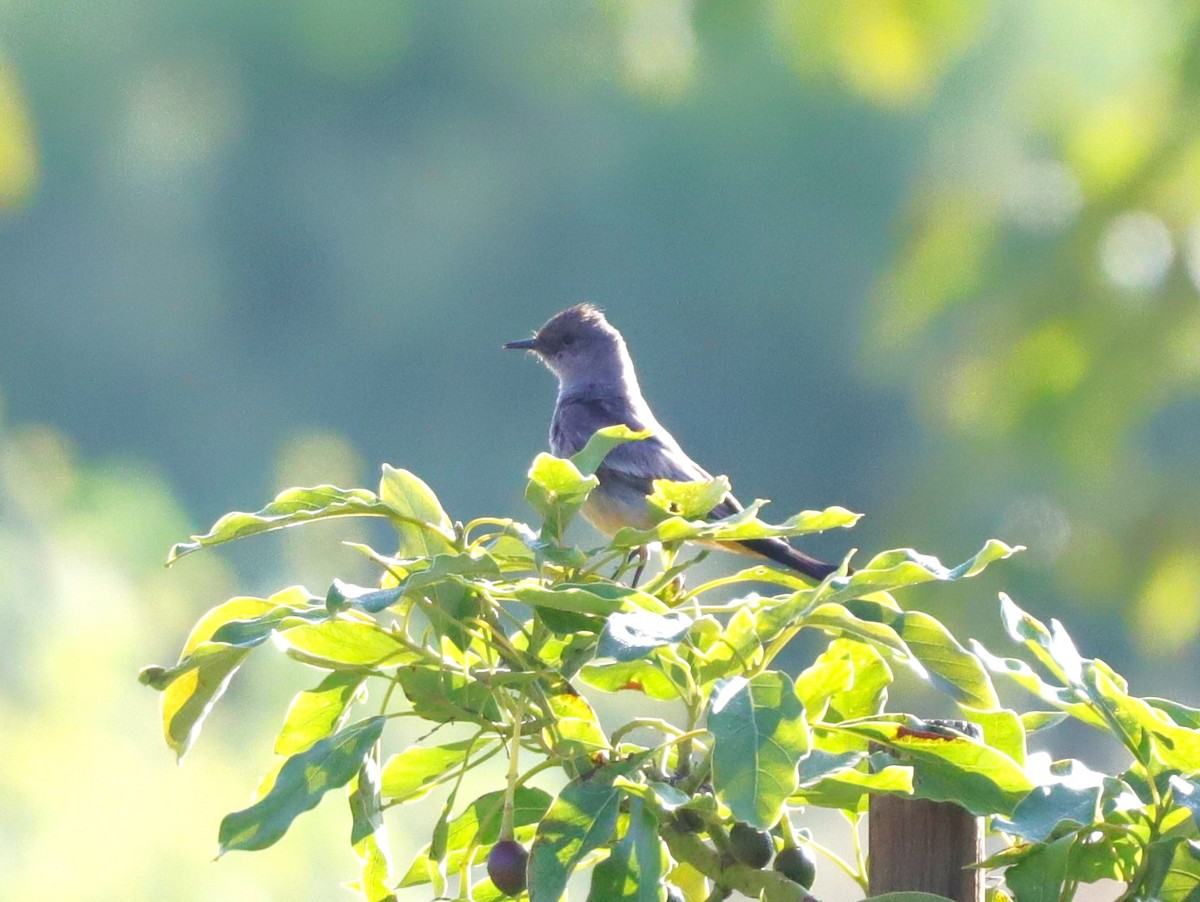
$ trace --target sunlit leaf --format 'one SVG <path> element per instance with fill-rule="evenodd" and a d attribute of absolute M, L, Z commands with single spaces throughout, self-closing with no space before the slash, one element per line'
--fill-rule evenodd
<path fill-rule="evenodd" d="M 489 687 L 458 672 L 434 665 L 405 665 L 396 670 L 396 679 L 416 714 L 436 722 L 447 722 L 463 719 L 490 724 L 501 721 L 501 714 L 496 700 Z"/>
<path fill-rule="evenodd" d="M 1102 786 L 1075 786 L 1059 783 L 1035 787 L 1016 808 L 1010 818 L 997 818 L 994 822 L 996 829 L 1032 842 L 1043 842 L 1051 838 L 1061 825 L 1071 828 L 1092 824 L 1096 821 Z"/>
<path fill-rule="evenodd" d="M 810 735 L 803 708 L 791 679 L 784 673 L 768 671 L 749 679 L 734 678 L 718 683 L 713 692 L 707 726 L 713 737 L 712 770 L 714 791 L 738 819 L 761 829 L 769 829 L 778 821 L 784 802 L 798 787 L 797 765 L 810 746 Z"/>
<path fill-rule="evenodd" d="M 1005 559 L 1022 550 L 1023 546 L 1010 546 L 996 539 L 988 541 L 980 551 L 967 560 L 952 568 L 944 565 L 935 557 L 917 552 L 911 549 L 899 549 L 883 552 L 851 575 L 834 577 L 820 588 L 818 596 L 823 601 L 842 602 L 880 592 L 890 592 L 903 588 L 933 581 L 954 581 L 972 577 L 981 572 L 992 562 Z"/>
<path fill-rule="evenodd" d="M 358 693 L 365 678 L 365 674 L 349 671 L 335 671 L 328 674 L 315 689 L 303 691 L 294 696 L 285 716 L 284 724 L 275 741 L 274 751 L 277 755 L 289 756 L 310 748 L 314 743 L 338 730 L 346 718 L 350 703 Z"/>
<path fill-rule="evenodd" d="M 392 510 L 371 492 L 360 489 L 342 489 L 329 484 L 308 488 L 291 488 L 282 492 L 268 505 L 256 513 L 234 512 L 221 517 L 206 534 L 191 536 L 191 541 L 177 544 L 172 548 L 168 558 L 168 564 L 201 548 L 220 544 L 253 535 L 320 519 L 345 516 L 391 516 Z"/>
<path fill-rule="evenodd" d="M 1107 729 L 1107 725 L 1102 716 L 1082 700 L 1077 691 L 1065 686 L 1056 686 L 1043 679 L 1025 662 L 1019 659 L 995 656 L 974 639 L 970 641 L 973 652 L 993 675 L 1009 679 L 1042 701 L 1059 708 L 1073 717 L 1100 729 Z"/>
<path fill-rule="evenodd" d="M 891 671 L 883 657 L 872 645 L 854 640 L 837 638 L 796 678 L 796 690 L 811 720 L 841 720 L 858 718 L 881 712 L 892 677 Z"/>
<path fill-rule="evenodd" d="M 817 780 L 803 783 L 788 801 L 793 805 L 812 806 L 838 809 L 858 814 L 867 810 L 869 799 L 872 794 L 889 794 L 907 796 L 913 794 L 913 769 L 907 766 L 887 765 L 877 771 L 867 771 L 845 767 Z"/>
<path fill-rule="evenodd" d="M 656 542 L 663 543 L 700 540 L 722 542 L 736 542 L 751 539 L 794 536 L 820 532 L 835 528 L 852 526 L 861 516 L 840 507 L 831 507 L 821 511 L 804 511 L 777 525 L 768 524 L 758 519 L 757 512 L 764 502 L 755 502 L 744 510 L 726 518 L 712 521 L 690 520 L 677 516 L 668 517 L 651 529 L 622 528 L 612 539 L 611 545 L 616 548 L 635 548 Z"/>
<path fill-rule="evenodd" d="M 182 758 L 195 740 L 208 713 L 227 688 L 229 681 L 253 648 L 265 640 L 269 632 L 251 635 L 241 644 L 211 641 L 214 635 L 233 624 L 252 622 L 280 608 L 291 610 L 290 606 L 281 602 L 296 600 L 304 590 L 288 589 L 268 599 L 245 597 L 234 598 L 208 611 L 194 627 L 185 643 L 179 662 L 173 668 L 147 667 L 139 675 L 139 681 L 162 692 L 161 709 L 165 740 L 178 758 Z"/>
<path fill-rule="evenodd" d="M 719 476 L 708 480 L 681 482 L 664 479 L 653 480 L 653 491 L 647 498 L 649 505 L 665 517 L 675 516 L 688 520 L 703 520 L 722 500 L 732 489 L 727 477 Z"/>
<path fill-rule="evenodd" d="M 624 424 L 618 424 L 597 430 L 581 450 L 571 457 L 571 461 L 582 475 L 588 476 L 593 475 L 609 452 L 614 448 L 627 442 L 644 440 L 652 434 L 651 430 L 634 431 Z"/>
<path fill-rule="evenodd" d="M 1179 726 L 1162 712 L 1145 701 L 1127 693 L 1124 681 L 1100 660 L 1088 660 L 1083 666 L 1083 683 L 1091 700 L 1106 711 L 1109 717 L 1120 726 L 1113 731 L 1139 759 L 1158 768 L 1176 769 L 1188 773 L 1200 772 L 1200 731 Z"/>
<path fill-rule="evenodd" d="M 379 781 L 379 766 L 375 754 L 368 754 L 358 774 L 350 786 L 350 807 L 352 816 L 351 845 L 359 864 L 360 872 L 357 887 L 365 902 L 395 902 L 396 896 L 390 889 L 392 882 L 387 831 L 384 823 Z"/>
<path fill-rule="evenodd" d="M 1005 754 L 957 732 L 903 715 L 892 715 L 889 719 L 881 718 L 822 726 L 826 729 L 843 730 L 888 747 L 898 763 L 911 765 L 914 769 L 914 790 L 919 797 L 939 801 L 954 801 L 976 814 L 1011 813 L 1033 786 L 1023 769 Z"/>
<path fill-rule="evenodd" d="M 387 718 L 378 715 L 356 723 L 327 738 L 320 740 L 307 750 L 289 758 L 280 771 L 270 792 L 251 807 L 226 816 L 222 821 L 219 833 L 220 854 L 233 850 L 254 850 L 268 847 L 280 839 L 297 816 L 315 807 L 326 792 L 345 785 L 359 772 L 365 758 L 382 733 Z"/>
<path fill-rule="evenodd" d="M 399 640 L 396 636 L 374 623 L 346 620 L 325 620 L 319 623 L 304 624 L 277 634 L 277 642 L 292 657 L 304 663 L 327 669 L 371 670 L 423 660 L 425 656 Z"/>
<path fill-rule="evenodd" d="M 607 752 L 610 748 L 610 743 L 591 704 L 583 696 L 572 692 L 555 693 L 549 697 L 549 709 L 554 722 L 542 731 L 546 741 L 555 754 L 566 760 L 581 758 L 590 761 L 597 752 Z"/>
<path fill-rule="evenodd" d="M 527 501 L 545 521 L 540 537 L 544 540 L 553 540 L 560 543 L 566 528 L 593 489 L 600 484 L 596 475 L 584 475 L 572 461 L 542 453 L 536 457 L 528 474 L 529 478 L 525 496 Z"/>
<path fill-rule="evenodd" d="M 920 668 L 901 637 L 892 627 L 877 620 L 867 620 L 859 617 L 846 606 L 834 603 L 824 603 L 811 610 L 805 612 L 798 623 L 806 627 L 816 628 L 865 641 L 876 647 L 890 652 Z"/>
<path fill-rule="evenodd" d="M 642 799 L 634 798 L 631 802 L 625 834 L 613 849 L 609 856 L 594 869 L 587 902 L 659 902 L 661 895 L 661 882 L 668 865 L 667 853 L 658 832 L 658 821 L 653 811 L 643 804 Z"/>
<path fill-rule="evenodd" d="M 750 670 L 762 649 L 756 617 L 749 604 L 743 605 L 730 616 L 723 628 L 714 618 L 708 617 L 696 621 L 688 636 L 689 642 L 697 648 L 699 653 L 695 658 L 695 669 L 699 685 L 705 687 L 722 678 L 744 674 Z"/>
<path fill-rule="evenodd" d="M 1074 841 L 1074 836 L 1066 836 L 1051 843 L 1037 846 L 1005 871 L 1006 884 L 1014 894 L 1017 902 L 1060 902 L 1063 887 L 1068 871 L 1068 860 Z"/>
<path fill-rule="evenodd" d="M 1014 711 L 1007 709 L 988 711 L 978 711 L 963 705 L 963 710 L 970 720 L 982 729 L 984 743 L 1004 753 L 1019 765 L 1024 766 L 1026 759 L 1026 729 L 1022 720 Z"/>
<path fill-rule="evenodd" d="M 875 620 L 889 625 L 903 641 L 911 653 L 923 666 L 935 686 L 956 700 L 959 704 L 979 710 L 991 710 L 999 707 L 999 701 L 987 671 L 979 659 L 961 645 L 941 622 L 921 611 L 896 612 L 887 606 L 863 599 L 847 602 L 847 608 L 860 618 Z"/>
<path fill-rule="evenodd" d="M 642 610 L 628 612 L 615 612 L 607 619 L 596 648 L 596 657 L 622 661 L 631 661 L 646 657 L 654 649 L 679 642 L 692 626 L 692 618 L 680 612 L 657 614 Z"/>
<path fill-rule="evenodd" d="M 586 855 L 609 841 L 616 827 L 622 793 L 613 783 L 614 777 L 627 775 L 641 765 L 644 754 L 632 759 L 604 766 L 585 776 L 569 783 L 560 793 L 540 824 L 532 847 L 528 869 L 531 902 L 559 902 L 572 873 Z"/>
<path fill-rule="evenodd" d="M 399 555 L 431 558 L 438 554 L 455 551 L 453 525 L 429 486 L 409 471 L 384 465 L 379 494 L 380 500 L 395 524 L 399 535 Z"/>
<path fill-rule="evenodd" d="M 654 699 L 669 700 L 681 697 L 680 684 L 666 673 L 670 666 L 653 656 L 648 658 L 626 662 L 593 663 L 585 664 L 578 675 L 587 684 L 603 691 L 614 692 L 625 690 L 639 691 Z"/>
<path fill-rule="evenodd" d="M 484 756 L 496 746 L 494 741 L 481 742 L 473 738 L 432 747 L 413 746 L 389 758 L 383 766 L 381 781 L 381 794 L 390 800 L 405 802 L 423 798 L 435 785 L 455 775 L 469 753 L 478 759 Z"/>

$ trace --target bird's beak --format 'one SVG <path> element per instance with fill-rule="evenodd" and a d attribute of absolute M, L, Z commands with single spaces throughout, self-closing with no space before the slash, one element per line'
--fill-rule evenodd
<path fill-rule="evenodd" d="M 502 345 L 503 349 L 536 350 L 537 343 L 535 338 L 524 339 L 509 342 Z"/>

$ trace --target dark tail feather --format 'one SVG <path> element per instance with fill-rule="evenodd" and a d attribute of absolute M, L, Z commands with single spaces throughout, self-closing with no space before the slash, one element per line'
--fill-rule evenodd
<path fill-rule="evenodd" d="M 744 541 L 740 544 L 752 553 L 760 555 L 793 570 L 818 582 L 838 570 L 838 566 L 817 560 L 796 549 L 782 539 L 769 538 Z"/>

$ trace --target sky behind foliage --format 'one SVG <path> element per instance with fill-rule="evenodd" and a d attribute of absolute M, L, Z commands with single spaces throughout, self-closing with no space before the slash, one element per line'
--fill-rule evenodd
<path fill-rule="evenodd" d="M 8 625 L 0 642 L 0 719 L 9 749 L 0 761 L 0 898 L 324 899 L 328 875 L 346 870 L 322 839 L 342 822 L 319 812 L 272 852 L 208 865 L 221 813 L 241 805 L 268 758 L 248 760 L 242 748 L 270 746 L 226 711 L 178 773 L 157 735 L 157 697 L 133 681 L 138 665 L 169 660 L 198 613 L 239 589 L 265 593 L 297 580 L 315 589 L 357 563 L 325 533 L 279 538 L 161 570 L 167 546 L 232 508 L 255 509 L 283 485 L 324 481 L 372 486 L 383 461 L 422 475 L 454 517 L 529 515 L 521 498 L 527 461 L 544 446 L 554 384 L 536 364 L 498 350 L 571 302 L 595 301 L 626 334 L 652 405 L 693 456 L 748 497 L 772 497 L 779 515 L 837 503 L 868 514 L 860 528 L 810 544 L 824 556 L 909 545 L 956 563 L 993 535 L 1030 550 L 974 582 L 905 597 L 984 641 L 999 630 L 994 593 L 1003 588 L 1035 614 L 1063 618 L 1086 648 L 1135 676 L 1134 690 L 1200 702 L 1195 676 L 1200 595 L 1200 6 L 1154 0 L 909 0 L 462 4 L 319 0 L 112 0 L 84 4 L 47 1 L 0 4 L 0 602 Z M 85 885 L 60 866 L 64 842 L 84 857 Z M 280 670 L 276 695 L 299 688 Z"/>

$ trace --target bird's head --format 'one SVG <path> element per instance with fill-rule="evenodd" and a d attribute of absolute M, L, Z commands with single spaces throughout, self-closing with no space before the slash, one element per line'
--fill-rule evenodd
<path fill-rule="evenodd" d="M 507 343 L 503 348 L 530 350 L 556 375 L 562 386 L 588 383 L 617 384 L 632 376 L 632 366 L 621 334 L 607 322 L 601 309 L 589 304 L 579 304 L 552 316 L 531 338 Z"/>

